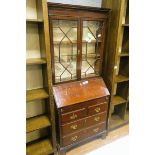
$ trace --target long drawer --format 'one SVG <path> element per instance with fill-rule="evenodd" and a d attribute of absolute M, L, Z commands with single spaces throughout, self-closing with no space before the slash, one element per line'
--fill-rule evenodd
<path fill-rule="evenodd" d="M 61 124 L 62 134 L 65 135 L 72 133 L 81 129 L 89 127 L 93 125 L 95 125 L 99 123 L 104 122 L 106 121 L 107 113 L 108 112 L 102 112 L 104 113 L 100 113 L 92 116 L 86 117 L 86 118 L 75 121 L 74 122 L 62 125 Z"/>
<path fill-rule="evenodd" d="M 98 124 L 92 127 L 85 129 L 82 130 L 78 132 L 71 134 L 67 136 L 65 136 L 62 138 L 62 142 L 63 144 L 61 145 L 65 146 L 75 143 L 83 139 L 94 135 L 95 134 L 99 133 L 105 130 L 106 126 L 106 123 L 102 123 Z"/>

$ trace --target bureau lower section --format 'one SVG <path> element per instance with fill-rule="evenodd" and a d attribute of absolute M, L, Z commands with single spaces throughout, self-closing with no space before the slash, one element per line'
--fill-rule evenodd
<path fill-rule="evenodd" d="M 107 114 L 108 104 L 108 97 L 103 97 L 101 98 L 100 98 L 88 101 L 81 103 L 75 104 L 71 106 L 64 107 L 60 109 L 58 109 L 58 121 L 57 127 L 59 128 L 57 133 L 59 133 L 59 139 L 58 137 L 59 145 L 62 147 L 64 147 L 81 141 L 82 140 L 92 136 L 99 133 L 106 131 Z"/>
<path fill-rule="evenodd" d="M 95 138 L 100 137 L 104 138 L 106 136 L 107 126 L 107 119 L 109 99 L 109 94 L 108 90 L 105 85 L 103 80 L 100 78 L 94 78 L 84 81 L 78 81 L 70 83 L 62 84 L 55 86 L 53 90 L 54 90 L 54 94 L 56 107 L 56 113 L 57 115 L 56 120 L 57 134 L 57 138 L 59 154 L 61 155 L 65 155 L 65 152 L 71 148 L 79 144 L 82 144 L 86 142 Z"/>

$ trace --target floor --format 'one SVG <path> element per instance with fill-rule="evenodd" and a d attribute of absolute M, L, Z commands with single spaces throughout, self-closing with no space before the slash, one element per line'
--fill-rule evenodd
<path fill-rule="evenodd" d="M 92 141 L 81 146 L 73 149 L 71 151 L 67 152 L 67 155 L 91 155 L 99 154 L 99 152 L 102 152 L 103 154 L 103 151 L 110 150 L 114 150 L 116 145 L 116 142 L 118 147 L 121 145 L 125 145 L 127 147 L 128 140 L 128 136 L 127 136 L 129 133 L 129 125 L 126 125 L 122 127 L 113 131 L 109 132 L 108 136 L 104 140 L 100 139 L 95 139 L 97 140 Z M 109 149 L 109 148 L 113 148 L 114 149 Z M 110 153 L 108 154 L 110 155 Z M 122 139 L 119 139 L 120 138 Z M 111 143 L 112 142 L 114 143 Z M 107 144 L 109 145 L 106 145 Z M 77 153 L 78 151 L 78 154 Z"/>

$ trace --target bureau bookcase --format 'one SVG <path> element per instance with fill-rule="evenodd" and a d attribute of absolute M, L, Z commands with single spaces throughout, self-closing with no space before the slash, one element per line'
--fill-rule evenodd
<path fill-rule="evenodd" d="M 104 78 L 104 72 L 106 60 L 105 52 L 106 37 L 109 9 L 104 9 L 92 7 L 69 5 L 57 3 L 48 3 L 48 9 L 50 32 L 50 36 L 52 72 L 53 86 L 55 103 L 57 134 L 58 149 L 60 155 L 66 154 L 66 151 L 77 145 L 97 137 L 105 137 L 107 132 L 107 119 L 109 99 L 109 92 L 103 80 Z"/>
<path fill-rule="evenodd" d="M 49 34 L 48 17 L 47 4 L 46 0 L 26 0 L 26 155 L 36 155 L 56 153 L 57 152 L 56 147 L 55 123 L 55 118 L 53 102 L 52 89 L 51 63 L 50 51 Z"/>
<path fill-rule="evenodd" d="M 110 103 L 109 124 L 109 130 L 112 130 L 117 128 L 128 123 L 129 121 L 129 0 L 103 0 L 103 2 L 102 7 L 106 7 L 111 9 L 111 14 L 110 18 L 108 35 L 106 51 L 107 55 L 107 64 L 105 73 L 106 75 L 105 80 L 107 85 L 110 90 L 111 94 Z"/>

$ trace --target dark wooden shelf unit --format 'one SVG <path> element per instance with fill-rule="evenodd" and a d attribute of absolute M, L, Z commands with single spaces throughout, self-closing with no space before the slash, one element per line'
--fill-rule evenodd
<path fill-rule="evenodd" d="M 34 155 L 49 154 L 53 153 L 56 155 L 57 151 L 56 146 L 55 118 L 54 107 L 52 92 L 51 59 L 50 53 L 49 30 L 48 20 L 47 1 L 45 0 L 26 0 L 26 100 L 27 104 L 26 105 L 27 109 L 26 114 L 27 112 L 26 119 L 26 155 Z M 47 137 L 49 139 L 41 139 Z"/>
<path fill-rule="evenodd" d="M 117 0 L 117 2 L 114 0 L 103 0 L 102 7 L 110 8 L 112 10 L 109 24 L 108 39 L 106 48 L 107 62 L 106 70 L 105 74 L 106 76 L 105 80 L 109 89 L 110 91 L 111 89 L 110 107 L 109 118 L 109 130 L 112 130 L 117 128 L 128 123 L 129 114 L 126 108 L 129 101 L 129 0 Z"/>

